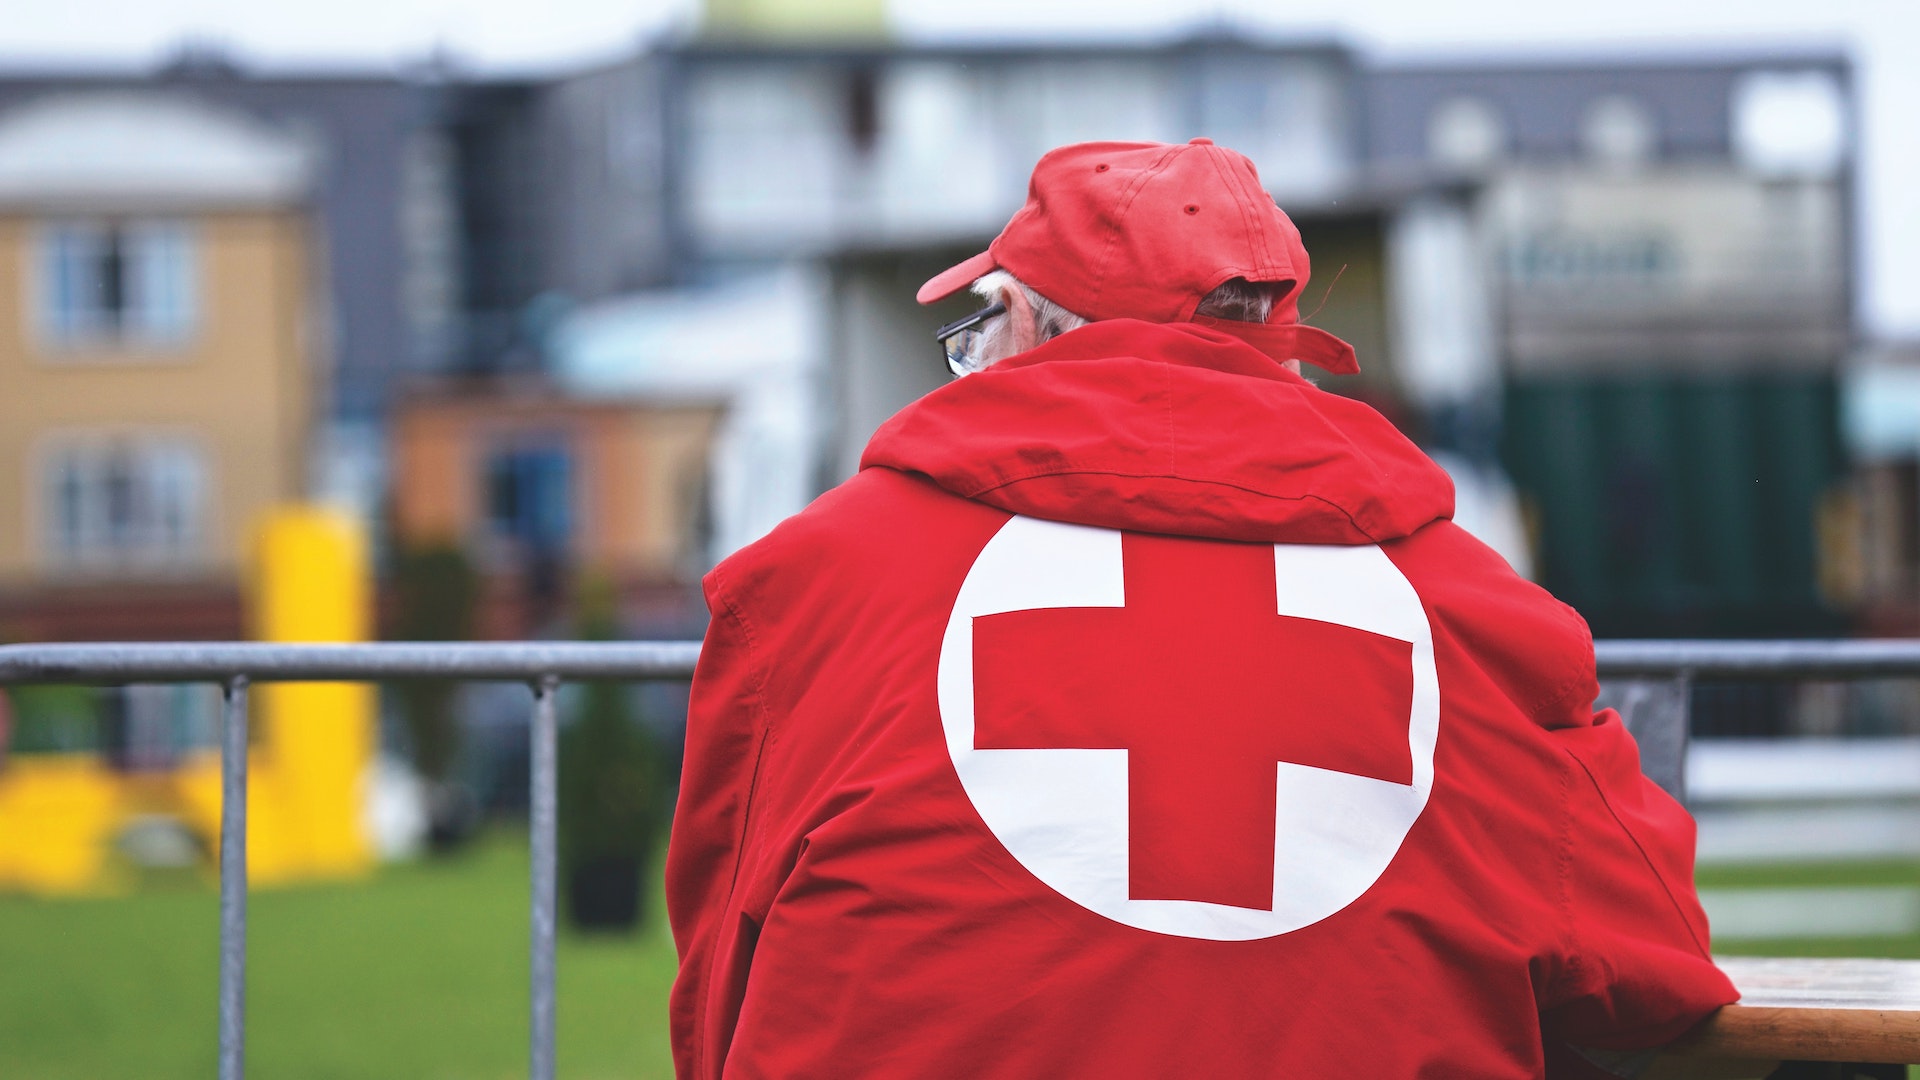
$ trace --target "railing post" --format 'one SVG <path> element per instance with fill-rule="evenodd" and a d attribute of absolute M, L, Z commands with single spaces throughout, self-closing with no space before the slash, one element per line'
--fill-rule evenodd
<path fill-rule="evenodd" d="M 238 674 L 225 683 L 225 713 L 222 734 L 222 798 L 219 867 L 220 887 L 219 1080 L 240 1080 L 244 1077 L 247 872 L 248 713 L 247 709 L 248 677 Z"/>
<path fill-rule="evenodd" d="M 1692 742 L 1691 727 L 1691 705 L 1694 676 L 1690 670 L 1682 670 L 1671 678 L 1669 686 L 1673 702 L 1672 707 L 1676 718 L 1673 725 L 1678 743 L 1677 759 L 1678 763 L 1672 794 L 1684 806 L 1689 802 L 1686 781 L 1687 763 Z"/>
<path fill-rule="evenodd" d="M 530 1075 L 533 1080 L 553 1080 L 555 1073 L 555 1017 L 557 854 L 557 784 L 558 762 L 556 694 L 560 679 L 550 675 L 542 677 L 534 687 L 535 703 L 531 727 L 530 828 L 531 868 L 531 972 Z"/>
<path fill-rule="evenodd" d="M 1686 762 L 1690 740 L 1690 704 L 1693 673 L 1682 670 L 1668 677 L 1612 678 L 1605 680 L 1595 708 L 1616 708 L 1638 744 L 1643 773 L 1683 804 L 1686 800 Z"/>

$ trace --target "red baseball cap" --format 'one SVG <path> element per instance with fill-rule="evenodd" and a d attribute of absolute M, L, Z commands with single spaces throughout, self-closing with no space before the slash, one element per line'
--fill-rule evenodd
<path fill-rule="evenodd" d="M 918 302 L 928 305 L 958 293 L 987 272 L 1003 268 L 1063 307 L 1090 320 L 1133 318 L 1162 323 L 1190 321 L 1237 336 L 1279 360 L 1302 359 L 1339 375 L 1360 371 L 1351 346 L 1328 332 L 1299 323 L 1298 299 L 1309 281 L 1309 259 L 1296 227 L 1261 186 L 1254 165 L 1243 155 L 1198 137 L 1187 144 L 1100 142 L 1062 146 L 1042 156 L 1031 176 L 1028 200 L 985 251 L 931 278 L 917 292 Z M 1233 277 L 1286 286 L 1265 325 L 1194 315 L 1199 303 L 1212 290 Z"/>

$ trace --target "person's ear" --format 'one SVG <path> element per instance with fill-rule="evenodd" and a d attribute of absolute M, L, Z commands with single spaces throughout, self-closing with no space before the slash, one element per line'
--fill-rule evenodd
<path fill-rule="evenodd" d="M 1011 287 L 1001 289 L 999 299 L 1007 309 L 1014 355 L 1024 353 L 1040 344 L 1038 328 L 1035 323 L 1034 311 L 1022 289 Z"/>

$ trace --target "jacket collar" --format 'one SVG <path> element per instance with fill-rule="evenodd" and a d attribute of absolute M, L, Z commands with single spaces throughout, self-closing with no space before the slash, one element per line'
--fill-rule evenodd
<path fill-rule="evenodd" d="M 1206 326 L 1109 320 L 1092 323 L 928 394 L 884 424 L 868 445 L 861 464 L 923 474 L 943 489 L 1014 513 L 1100 527 L 1246 541 L 1357 544 L 1395 539 L 1453 513 L 1450 478 L 1375 411 L 1359 402 L 1321 391 L 1254 347 Z"/>

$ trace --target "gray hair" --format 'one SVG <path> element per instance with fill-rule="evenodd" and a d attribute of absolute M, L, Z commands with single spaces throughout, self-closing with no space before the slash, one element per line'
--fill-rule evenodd
<path fill-rule="evenodd" d="M 1274 303 L 1286 291 L 1277 284 L 1252 282 L 1244 278 L 1232 278 L 1209 292 L 1196 307 L 1195 315 L 1243 322 L 1264 323 L 1270 316 Z M 970 290 L 984 299 L 993 300 L 1005 289 L 1019 289 L 1032 309 L 1037 340 L 1042 342 L 1087 324 L 1091 320 L 1070 311 L 1044 296 L 1006 270 L 996 269 L 974 281 Z M 1011 330 L 1010 319 L 994 319 L 984 329 L 979 355 L 998 358 Z"/>
<path fill-rule="evenodd" d="M 1032 309 L 1037 340 L 1042 342 L 1089 323 L 1088 319 L 1072 312 L 1040 294 L 1008 271 L 996 269 L 977 279 L 970 288 L 983 299 L 994 300 L 1003 290 L 1016 289 L 1021 292 Z M 1002 351 L 1011 332 L 1011 318 L 999 318 L 990 321 L 984 329 L 980 349 L 980 356 L 997 358 L 1011 353 Z"/>
<path fill-rule="evenodd" d="M 1241 322 L 1264 323 L 1270 317 L 1274 302 L 1287 291 L 1277 283 L 1253 282 L 1243 278 L 1231 278 L 1208 293 L 1201 301 L 1194 315 Z"/>

